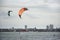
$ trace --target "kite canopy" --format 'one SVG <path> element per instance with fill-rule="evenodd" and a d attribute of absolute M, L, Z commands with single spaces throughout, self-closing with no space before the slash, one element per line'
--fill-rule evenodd
<path fill-rule="evenodd" d="M 8 13 L 8 15 L 9 17 L 11 12 L 13 12 L 9 10 Z"/>
<path fill-rule="evenodd" d="M 21 8 L 18 13 L 18 14 L 21 19 L 21 15 L 22 15 L 24 11 L 29 10 L 26 8 Z"/>

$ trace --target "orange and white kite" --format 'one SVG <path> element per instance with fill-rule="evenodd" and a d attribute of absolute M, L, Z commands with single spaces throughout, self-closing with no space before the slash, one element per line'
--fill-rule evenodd
<path fill-rule="evenodd" d="M 29 10 L 27 8 L 23 8 L 19 10 L 18 13 L 18 14 L 21 19 L 21 15 L 22 15 L 24 11 Z"/>

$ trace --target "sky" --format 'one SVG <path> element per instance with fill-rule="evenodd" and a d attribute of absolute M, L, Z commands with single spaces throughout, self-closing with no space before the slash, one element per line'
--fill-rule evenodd
<path fill-rule="evenodd" d="M 56 27 L 59 28 L 60 26 L 60 20 L 59 22 L 60 18 L 60 0 L 0 0 L 0 28 L 9 28 L 13 27 L 18 28 L 24 28 L 24 25 L 27 25 L 29 29 L 30 28 L 35 28 L 33 27 L 42 28 L 46 28 L 47 25 L 53 24 L 56 29 Z M 25 7 L 29 9 L 23 13 L 22 18 L 21 20 L 18 15 L 18 11 L 22 8 Z M 11 16 L 9 16 L 7 15 L 9 10 L 12 10 L 14 12 L 11 12 Z"/>

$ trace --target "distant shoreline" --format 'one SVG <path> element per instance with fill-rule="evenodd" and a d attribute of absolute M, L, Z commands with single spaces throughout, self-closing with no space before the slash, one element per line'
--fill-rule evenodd
<path fill-rule="evenodd" d="M 53 30 L 49 29 L 0 29 L 0 32 L 60 32 L 60 29 L 51 29 Z"/>

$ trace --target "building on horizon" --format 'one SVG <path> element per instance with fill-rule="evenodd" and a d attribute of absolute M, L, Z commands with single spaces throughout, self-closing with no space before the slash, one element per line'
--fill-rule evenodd
<path fill-rule="evenodd" d="M 25 30 L 28 31 L 27 26 L 26 24 L 25 26 Z"/>
<path fill-rule="evenodd" d="M 51 24 L 46 26 L 48 28 L 45 28 L 49 31 L 52 31 L 54 26 L 52 25 L 54 24 Z"/>

